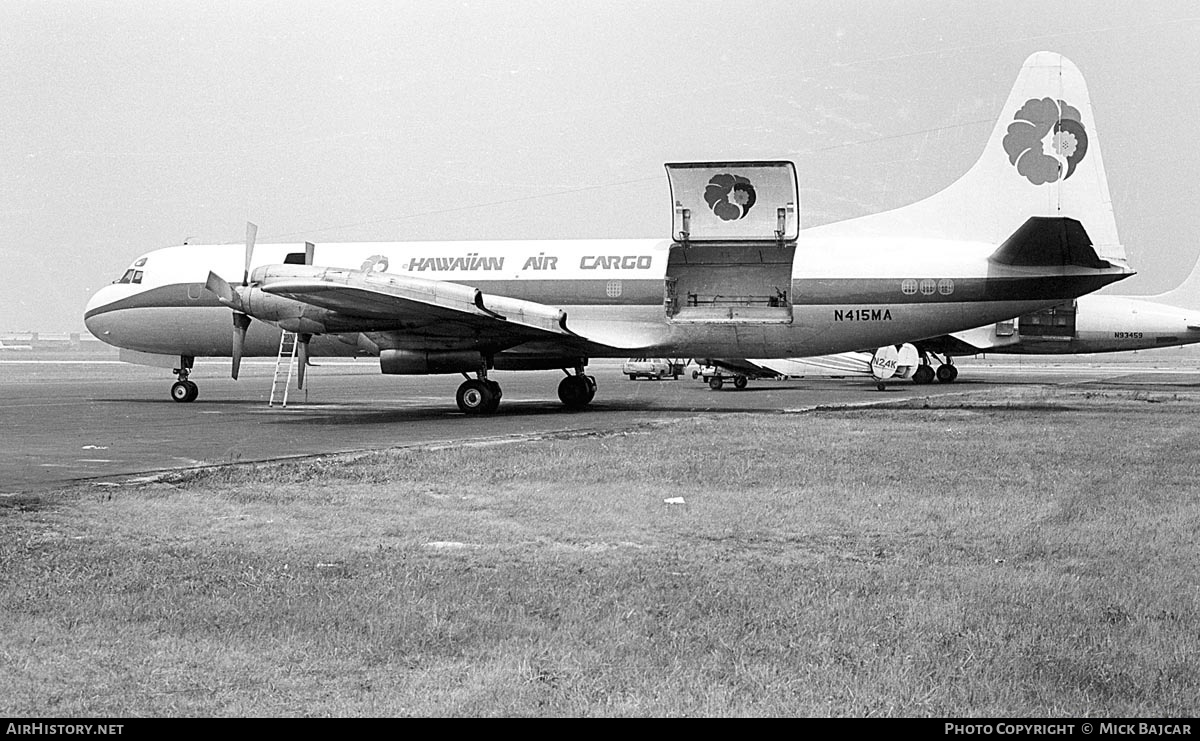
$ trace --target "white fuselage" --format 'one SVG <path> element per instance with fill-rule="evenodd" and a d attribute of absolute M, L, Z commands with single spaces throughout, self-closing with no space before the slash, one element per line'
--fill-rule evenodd
<path fill-rule="evenodd" d="M 322 244 L 315 247 L 314 265 L 357 269 L 367 265 L 391 273 L 473 286 L 488 295 L 517 298 L 563 309 L 567 328 L 587 341 L 587 353 L 594 357 L 622 357 L 634 354 L 684 356 L 782 357 L 824 354 L 915 340 L 992 322 L 1052 305 L 1131 274 L 1128 269 L 1034 268 L 993 264 L 987 260 L 995 245 L 918 239 L 845 239 L 823 236 L 818 229 L 800 234 L 789 270 L 785 264 L 776 289 L 789 295 L 786 307 L 759 313 L 734 311 L 725 316 L 689 316 L 686 310 L 672 316 L 663 308 L 670 250 L 689 249 L 666 240 L 619 240 Z M 244 248 L 240 245 L 187 245 L 154 250 L 137 261 L 137 282 L 116 282 L 97 291 L 86 308 L 85 321 L 91 333 L 109 344 L 144 353 L 179 356 L 228 356 L 231 352 L 231 312 L 204 286 L 209 270 L 236 284 L 242 281 Z M 372 353 L 371 332 L 333 332 L 313 338 L 312 356 Z M 280 329 L 256 320 L 246 336 L 245 355 L 275 355 Z M 254 266 L 282 263 L 289 253 L 303 252 L 303 245 L 262 244 L 254 251 Z"/>
<path fill-rule="evenodd" d="M 1200 310 L 1184 308 L 1132 297 L 1118 296 L 1090 295 L 1077 298 L 1074 331 L 1057 334 L 1052 331 L 1035 336 L 1023 322 L 1016 325 L 1019 341 L 986 351 L 1009 354 L 1075 354 L 1131 351 L 1184 345 L 1200 342 Z"/>

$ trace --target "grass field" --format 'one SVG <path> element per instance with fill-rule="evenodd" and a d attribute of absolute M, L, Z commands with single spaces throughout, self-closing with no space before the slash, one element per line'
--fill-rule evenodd
<path fill-rule="evenodd" d="M 174 474 L 152 483 L 0 498 L 0 714 L 48 716 L 1073 716 L 1144 717 L 1194 716 L 1200 708 L 1200 507 L 1196 495 L 1200 393 L 1024 388 L 911 403 L 911 408 L 835 410 L 799 415 L 723 415 L 663 424 L 622 435 L 391 452 L 279 465 L 243 465 Z"/>

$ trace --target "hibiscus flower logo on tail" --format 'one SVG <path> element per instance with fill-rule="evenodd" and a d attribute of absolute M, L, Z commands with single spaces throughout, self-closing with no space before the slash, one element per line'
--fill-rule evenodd
<path fill-rule="evenodd" d="M 756 202 L 756 192 L 748 178 L 727 173 L 721 173 L 710 178 L 703 197 L 716 216 L 725 221 L 732 221 L 744 218 Z"/>
<path fill-rule="evenodd" d="M 1070 177 L 1086 154 L 1088 143 L 1087 134 L 1079 110 L 1059 99 L 1029 99 L 1014 116 L 1014 122 L 1009 125 L 1003 144 L 1011 162 L 1020 174 L 1036 185 L 1053 182 Z"/>

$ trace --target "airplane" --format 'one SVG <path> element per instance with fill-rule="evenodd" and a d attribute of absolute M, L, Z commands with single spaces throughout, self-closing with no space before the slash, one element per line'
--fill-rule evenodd
<path fill-rule="evenodd" d="M 1146 350 L 1200 343 L 1200 257 L 1183 282 L 1175 288 L 1157 295 L 1131 296 L 1093 294 L 998 323 L 910 343 L 920 362 L 905 376 L 915 383 L 954 382 L 959 374 L 952 358 L 987 354 L 1046 355 L 1095 354 Z M 723 370 L 725 376 L 734 376 L 737 389 L 746 387 L 745 379 L 757 376 L 802 376 L 822 373 L 842 376 L 877 375 L 871 366 L 876 351 L 860 351 L 804 358 L 768 359 L 705 359 L 704 363 Z M 935 371 L 929 358 L 940 361 Z M 722 388 L 719 383 L 710 385 L 715 389 Z"/>
<path fill-rule="evenodd" d="M 120 279 L 96 292 L 85 309 L 85 324 L 96 337 L 121 349 L 122 360 L 169 367 L 179 377 L 170 390 L 174 401 L 194 402 L 199 388 L 188 378 L 196 357 L 232 357 L 231 376 L 237 378 L 242 357 L 276 355 L 283 332 L 296 333 L 301 371 L 312 356 L 377 355 L 383 374 L 463 374 L 456 405 L 468 416 L 495 413 L 503 393 L 489 371 L 562 369 L 557 395 L 568 409 L 588 406 L 598 389 L 585 370 L 590 358 L 643 356 L 791 357 L 827 354 L 939 336 L 1060 304 L 1132 275 L 1117 235 L 1092 111 L 1083 78 L 1074 64 L 1058 53 L 1040 52 L 1027 58 L 980 159 L 963 177 L 936 195 L 899 209 L 801 231 L 795 167 L 787 161 L 667 163 L 673 210 L 671 236 L 666 239 L 297 244 L 256 245 L 257 227 L 248 223 L 245 245 L 182 245 L 156 249 L 138 258 Z"/>
<path fill-rule="evenodd" d="M 913 373 L 915 383 L 929 383 L 933 381 L 952 382 L 958 374 L 951 358 L 986 353 L 1044 355 L 1108 353 L 1180 346 L 1200 342 L 1200 262 L 1199 258 L 1183 282 L 1170 291 L 1148 296 L 1086 295 L 1062 304 L 1022 315 L 1011 320 L 934 338 L 916 344 L 925 356 L 942 356 L 945 360 L 934 372 L 926 360 L 923 371 Z"/>

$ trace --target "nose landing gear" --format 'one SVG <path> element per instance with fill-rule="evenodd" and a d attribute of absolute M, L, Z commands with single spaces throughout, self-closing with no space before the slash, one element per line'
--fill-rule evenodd
<path fill-rule="evenodd" d="M 170 394 L 173 401 L 181 403 L 189 403 L 195 401 L 198 396 L 198 385 L 188 379 L 194 363 L 194 356 L 180 356 L 180 368 L 175 368 L 172 372 L 178 376 L 178 380 L 171 386 Z"/>

